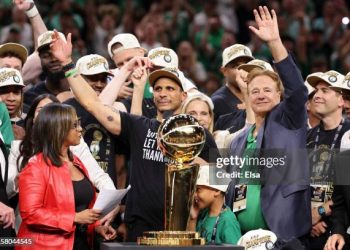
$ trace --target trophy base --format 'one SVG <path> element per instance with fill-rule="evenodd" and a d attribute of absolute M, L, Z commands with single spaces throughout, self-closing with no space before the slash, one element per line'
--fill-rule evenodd
<path fill-rule="evenodd" d="M 186 246 L 201 245 L 205 245 L 205 240 L 204 238 L 200 238 L 198 233 L 197 232 L 185 231 L 147 231 L 149 232 L 144 232 L 142 237 L 138 237 L 137 242 L 139 245 L 158 246 Z"/>

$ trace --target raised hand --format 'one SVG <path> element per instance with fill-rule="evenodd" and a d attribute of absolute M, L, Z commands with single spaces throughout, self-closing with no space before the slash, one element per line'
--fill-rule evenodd
<path fill-rule="evenodd" d="M 129 61 L 124 67 L 129 71 L 133 71 L 137 68 L 139 67 L 152 68 L 153 66 L 153 64 L 149 58 L 145 57 L 135 57 Z"/>
<path fill-rule="evenodd" d="M 254 26 L 249 26 L 249 29 L 253 32 L 262 40 L 266 42 L 271 42 L 276 41 L 280 39 L 278 27 L 277 17 L 275 11 L 271 9 L 271 14 L 266 6 L 262 7 L 263 6 L 259 6 L 259 10 L 258 12 L 255 8 L 254 11 L 253 11 L 258 28 L 252 27 Z"/>
<path fill-rule="evenodd" d="M 131 75 L 131 79 L 134 85 L 137 86 L 144 86 L 146 83 L 148 77 L 148 73 L 146 68 L 144 65 L 143 67 L 139 67 L 135 69 Z"/>
<path fill-rule="evenodd" d="M 30 6 L 31 8 L 33 4 L 34 5 L 33 1 L 21 0 L 14 0 L 13 2 L 19 10 L 21 10 L 26 11 L 30 9 Z"/>
<path fill-rule="evenodd" d="M 72 62 L 71 56 L 72 54 L 72 50 L 71 33 L 69 33 L 66 40 L 64 36 L 60 36 L 58 32 L 55 29 L 52 37 L 53 41 L 50 45 L 52 55 L 58 60 L 60 61 L 62 65 L 65 65 L 71 62 Z"/>
<path fill-rule="evenodd" d="M 237 74 L 236 75 L 236 81 L 240 89 L 243 94 L 247 94 L 247 83 L 246 79 L 247 79 L 248 72 L 247 72 L 243 70 L 238 70 Z"/>
<path fill-rule="evenodd" d="M 275 63 L 277 63 L 288 57 L 288 53 L 281 40 L 279 33 L 277 18 L 275 11 L 271 9 L 271 14 L 266 6 L 259 6 L 258 11 L 256 9 L 253 11 L 258 28 L 252 27 L 254 26 L 249 26 L 249 29 L 259 37 L 259 38 L 267 43 L 274 59 Z"/>

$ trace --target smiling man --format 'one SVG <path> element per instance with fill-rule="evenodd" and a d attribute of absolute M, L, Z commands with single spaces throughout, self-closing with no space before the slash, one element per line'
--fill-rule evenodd
<path fill-rule="evenodd" d="M 311 193 L 312 213 L 312 227 L 310 241 L 310 249 L 322 249 L 329 235 L 329 229 L 331 226 L 330 215 L 333 213 L 331 207 L 333 204 L 331 197 L 333 189 L 333 181 L 334 167 L 332 155 L 336 155 L 336 150 L 339 150 L 344 133 L 350 129 L 350 123 L 348 119 L 344 119 L 342 115 L 344 100 L 342 96 L 342 92 L 349 91 L 344 76 L 338 72 L 332 70 L 324 73 L 319 72 L 311 74 L 306 79 L 309 84 L 316 89 L 312 101 L 315 113 L 321 118 L 321 123 L 308 132 L 307 145 L 311 150 L 310 161 L 311 170 L 312 190 L 322 189 L 325 190 L 325 194 L 320 200 L 318 195 Z"/>
<path fill-rule="evenodd" d="M 232 180 L 227 193 L 226 200 L 227 205 L 235 208 L 235 186 L 247 185 L 246 207 L 237 212 L 237 218 L 241 226 L 242 234 L 259 228 L 273 231 L 280 240 L 286 241 L 303 236 L 309 232 L 311 224 L 310 206 L 308 202 L 309 192 L 309 176 L 306 151 L 301 151 L 306 145 L 307 118 L 306 113 L 307 90 L 305 86 L 300 72 L 293 60 L 282 43 L 279 33 L 276 13 L 260 6 L 258 10 L 253 11 L 258 28 L 249 27 L 260 39 L 266 42 L 272 54 L 278 74 L 267 69 L 253 69 L 246 78 L 248 101 L 255 115 L 255 124 L 243 130 L 232 142 L 230 148 L 230 155 L 249 159 L 258 156 L 260 161 L 269 159 L 267 157 L 279 158 L 283 156 L 284 160 L 272 166 L 244 163 L 241 170 L 243 174 L 251 172 L 260 174 L 261 179 L 251 181 L 241 178 Z M 282 91 L 282 82 L 285 89 L 283 102 L 281 99 Z M 244 79 L 240 79 L 239 84 L 244 84 Z"/>

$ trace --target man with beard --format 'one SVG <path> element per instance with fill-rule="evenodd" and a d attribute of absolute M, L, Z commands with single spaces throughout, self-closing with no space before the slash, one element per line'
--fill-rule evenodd
<path fill-rule="evenodd" d="M 249 48 L 243 45 L 239 44 L 234 44 L 224 50 L 222 56 L 223 58 L 221 71 L 225 78 L 225 85 L 212 94 L 211 98 L 214 104 L 214 111 L 215 123 L 220 116 L 239 110 L 238 109 L 239 104 L 242 103 L 243 96 L 240 90 L 236 81 L 237 67 L 254 59 L 251 52 Z M 222 130 L 228 128 L 219 128 Z"/>
<path fill-rule="evenodd" d="M 52 40 L 53 31 L 48 31 L 39 36 L 38 41 L 38 48 L 37 50 L 39 54 L 42 68 L 45 75 L 46 75 L 46 79 L 24 92 L 24 112 L 27 112 L 33 100 L 38 96 L 46 93 L 51 94 L 56 96 L 60 93 L 69 90 L 69 86 L 67 81 L 64 76 L 60 62 L 51 54 L 50 47 Z M 61 32 L 60 35 L 64 37 L 64 36 Z"/>

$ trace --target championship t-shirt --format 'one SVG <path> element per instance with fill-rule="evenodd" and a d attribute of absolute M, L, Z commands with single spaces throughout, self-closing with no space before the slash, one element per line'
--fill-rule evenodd
<path fill-rule="evenodd" d="M 334 155 L 339 151 L 341 140 L 345 132 L 350 129 L 350 124 L 349 120 L 345 119 L 341 129 L 335 142 L 334 150 L 330 151 L 332 144 L 338 129 L 338 127 L 334 129 L 328 130 L 324 130 L 322 123 L 312 129 L 308 131 L 307 140 L 307 148 L 310 150 L 309 157 L 311 169 L 311 177 L 316 180 L 320 179 L 325 179 L 331 176 L 333 172 L 332 167 L 332 160 Z M 314 150 L 317 134 L 319 128 L 319 138 L 317 144 L 317 151 Z"/>
<path fill-rule="evenodd" d="M 115 136 L 108 131 L 98 122 L 96 118 L 89 113 L 73 98 L 72 98 L 63 103 L 73 106 L 76 109 L 77 115 L 81 120 L 81 125 L 83 129 L 83 137 L 89 148 L 92 155 L 95 159 L 99 165 L 110 177 L 115 184 L 116 182 L 115 153 Z"/>
<path fill-rule="evenodd" d="M 120 112 L 121 118 L 121 132 L 120 137 L 130 145 L 130 181 L 131 189 L 128 193 L 126 204 L 125 221 L 131 223 L 138 220 L 151 226 L 153 230 L 164 230 L 164 212 L 165 182 L 164 178 L 165 170 L 165 165 L 170 160 L 162 154 L 157 144 L 157 132 L 161 123 L 155 119 L 150 119 L 143 116 L 137 116 L 122 112 Z M 209 162 L 209 154 L 212 159 L 212 154 L 218 156 L 218 151 L 215 142 L 210 134 L 207 133 L 205 145 L 199 157 Z"/>
<path fill-rule="evenodd" d="M 341 140 L 345 132 L 350 129 L 350 124 L 349 120 L 345 119 L 340 130 L 339 127 L 329 130 L 324 129 L 322 122 L 314 128 L 308 131 L 307 143 L 307 147 L 309 150 L 309 156 L 311 180 L 311 203 L 312 207 L 317 207 L 322 205 L 331 199 L 333 191 L 333 182 L 335 171 L 334 160 L 334 156 L 339 153 Z M 331 151 L 332 143 L 335 143 L 333 148 Z M 316 140 L 317 142 L 317 147 L 315 151 Z M 336 139 L 335 137 L 338 131 L 338 136 Z M 320 133 L 317 133 L 318 129 Z"/>

